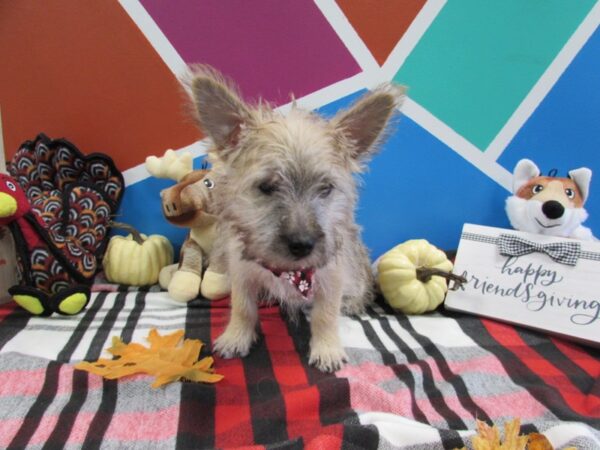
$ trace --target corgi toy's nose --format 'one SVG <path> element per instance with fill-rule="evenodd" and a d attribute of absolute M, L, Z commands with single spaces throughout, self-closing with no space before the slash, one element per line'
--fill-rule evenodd
<path fill-rule="evenodd" d="M 543 203 L 542 207 L 542 211 L 547 218 L 552 219 L 557 219 L 561 217 L 564 213 L 564 208 L 562 204 L 554 200 L 550 200 Z"/>

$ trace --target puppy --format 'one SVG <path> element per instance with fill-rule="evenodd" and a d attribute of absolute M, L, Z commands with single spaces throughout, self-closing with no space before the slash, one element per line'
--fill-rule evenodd
<path fill-rule="evenodd" d="M 279 301 L 284 307 L 295 308 L 311 304 L 310 323 L 311 333 L 309 363 L 323 371 L 334 371 L 341 367 L 346 357 L 338 333 L 338 317 L 342 311 L 349 314 L 361 313 L 374 296 L 374 285 L 367 252 L 361 241 L 359 228 L 355 223 L 354 213 L 357 197 L 355 174 L 362 170 L 364 161 L 374 150 L 380 140 L 390 118 L 405 97 L 403 88 L 386 85 L 366 95 L 352 107 L 327 121 L 315 114 L 294 107 L 286 117 L 263 103 L 253 107 L 244 102 L 234 87 L 213 69 L 204 66 L 195 68 L 188 82 L 199 126 L 214 143 L 209 152 L 215 186 L 213 193 L 218 216 L 220 246 L 225 249 L 227 270 L 231 278 L 231 316 L 225 331 L 215 342 L 214 348 L 222 357 L 246 356 L 257 337 L 258 308 L 257 300 L 265 296 Z"/>
<path fill-rule="evenodd" d="M 589 217 L 583 206 L 588 196 L 592 172 L 587 168 L 581 168 L 570 171 L 568 178 L 548 176 L 541 176 L 538 168 L 531 160 L 523 159 L 516 165 L 513 176 L 513 195 L 506 200 L 506 210 L 511 226 L 517 230 L 553 236 L 570 237 L 585 240 L 595 240 L 590 229 L 581 225 Z"/>

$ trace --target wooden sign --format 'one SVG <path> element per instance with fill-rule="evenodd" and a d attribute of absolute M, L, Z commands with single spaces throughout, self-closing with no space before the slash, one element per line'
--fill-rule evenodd
<path fill-rule="evenodd" d="M 445 301 L 446 308 L 480 315 L 530 327 L 582 341 L 596 346 L 600 345 L 600 243 L 546 236 L 504 229 L 465 224 L 462 233 L 457 253 L 453 272 L 466 278 L 467 282 L 456 291 L 449 291 Z"/>

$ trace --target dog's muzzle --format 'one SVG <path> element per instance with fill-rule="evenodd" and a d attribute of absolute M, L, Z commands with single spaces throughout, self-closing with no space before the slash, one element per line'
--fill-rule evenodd
<path fill-rule="evenodd" d="M 290 254 L 299 259 L 310 255 L 315 247 L 317 239 L 310 235 L 306 234 L 292 233 L 294 234 L 290 234 L 282 236 L 283 239 L 286 244 Z"/>

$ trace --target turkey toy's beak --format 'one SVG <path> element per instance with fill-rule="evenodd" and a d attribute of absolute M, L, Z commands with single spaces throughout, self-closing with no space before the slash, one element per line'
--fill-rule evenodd
<path fill-rule="evenodd" d="M 5 193 L 0 192 L 0 218 L 6 218 L 12 216 L 16 212 L 18 207 L 17 202 L 15 198 Z"/>

